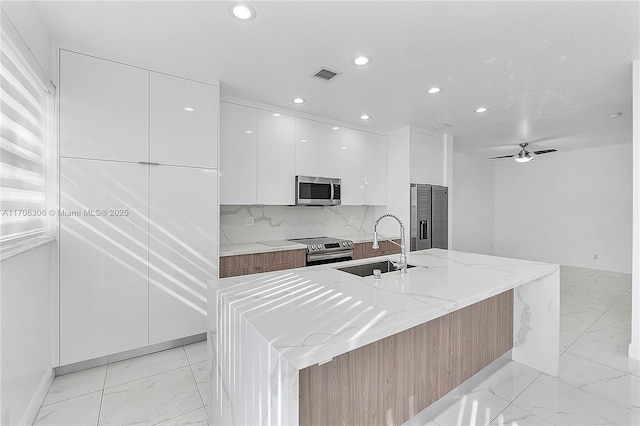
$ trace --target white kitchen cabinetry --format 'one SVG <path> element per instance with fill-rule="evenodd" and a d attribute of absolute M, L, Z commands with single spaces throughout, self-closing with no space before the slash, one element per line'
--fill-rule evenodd
<path fill-rule="evenodd" d="M 340 145 L 340 131 L 338 127 L 331 124 L 318 122 L 318 150 L 317 154 L 318 162 L 318 176 L 334 178 L 340 176 L 339 167 Z"/>
<path fill-rule="evenodd" d="M 342 204 L 349 205 L 383 205 L 387 203 L 387 137 L 380 135 L 343 127 L 340 131 L 340 158 L 339 165 L 342 182 Z"/>
<path fill-rule="evenodd" d="M 139 68 L 63 50 L 60 50 L 60 156 L 71 157 L 131 161 L 146 161 L 148 157 L 149 101 L 149 71 Z"/>
<path fill-rule="evenodd" d="M 317 176 L 334 178 L 339 177 L 339 130 L 336 126 L 329 124 L 301 118 L 296 118 L 296 175 Z"/>
<path fill-rule="evenodd" d="M 410 135 L 410 177 L 411 183 L 433 184 L 438 185 L 445 185 L 446 178 L 445 173 L 445 145 L 442 137 L 432 136 L 412 129 Z"/>
<path fill-rule="evenodd" d="M 293 205 L 295 200 L 295 121 L 294 117 L 282 114 L 275 115 L 271 111 L 258 110 L 258 143 L 257 200 L 259 204 L 272 205 Z"/>
<path fill-rule="evenodd" d="M 149 345 L 206 332 L 206 302 L 207 282 L 217 276 L 218 212 L 216 192 L 217 188 L 217 170 L 186 167 L 162 166 L 150 166 L 149 227 Z"/>
<path fill-rule="evenodd" d="M 218 94 L 217 87 L 143 70 L 125 65 L 65 52 L 61 66 L 61 82 L 79 78 L 89 81 L 132 75 L 132 81 L 121 82 L 129 93 L 145 93 L 144 106 L 137 106 L 135 114 L 121 118 L 122 108 L 110 98 L 111 94 L 89 87 L 89 95 L 72 84 L 60 84 L 60 145 L 67 148 L 60 154 L 60 208 L 66 212 L 60 219 L 60 364 L 64 365 L 205 332 L 206 281 L 217 275 L 218 252 L 217 136 Z M 67 127 L 76 120 L 78 104 L 88 111 L 98 111 L 106 117 L 102 124 L 92 113 L 83 115 L 96 130 L 90 132 L 78 125 Z M 123 122 L 118 126 L 108 126 L 110 115 Z M 185 115 L 187 102 L 189 107 L 203 114 Z M 129 130 L 140 125 L 145 129 L 132 136 Z M 79 144 L 73 140 L 79 135 L 84 138 Z M 130 99 L 124 96 L 123 105 Z M 138 78 L 138 70 L 145 78 Z"/>
<path fill-rule="evenodd" d="M 295 120 L 295 148 L 296 160 L 295 158 L 296 175 L 313 176 L 319 176 L 318 165 L 319 160 L 318 155 L 318 148 L 319 144 L 318 137 L 318 122 L 297 117 Z"/>
<path fill-rule="evenodd" d="M 153 163 L 207 167 L 217 167 L 218 113 L 219 97 L 218 87 L 190 80 L 150 71 L 150 143 L 149 154 L 149 161 Z"/>
<path fill-rule="evenodd" d="M 69 215 L 61 214 L 60 222 L 60 364 L 68 364 L 147 345 L 148 321 L 147 232 L 148 167 L 132 163 L 60 158 L 60 208 Z"/>
<path fill-rule="evenodd" d="M 257 109 L 231 103 L 221 102 L 220 107 L 220 199 L 220 204 L 257 204 L 257 183 L 258 153 L 257 149 L 258 113 Z"/>

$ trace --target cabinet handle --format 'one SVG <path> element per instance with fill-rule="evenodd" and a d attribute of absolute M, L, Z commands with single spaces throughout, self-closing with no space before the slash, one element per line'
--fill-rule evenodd
<path fill-rule="evenodd" d="M 148 165 L 159 166 L 160 164 L 161 163 L 149 162 L 140 161 L 137 163 L 144 165 Z"/>

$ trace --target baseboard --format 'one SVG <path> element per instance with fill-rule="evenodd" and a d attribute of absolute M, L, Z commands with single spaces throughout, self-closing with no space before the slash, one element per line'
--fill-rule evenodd
<path fill-rule="evenodd" d="M 47 394 L 55 376 L 53 368 L 49 368 L 44 375 L 22 417 L 20 424 L 25 425 L 33 425 L 39 410 Z"/>
<path fill-rule="evenodd" d="M 640 360 L 640 346 L 631 344 L 629 346 L 628 353 L 628 357 L 632 359 L 639 360 Z"/>
<path fill-rule="evenodd" d="M 203 333 L 191 336 L 161 343 L 147 346 L 110 355 L 60 366 L 55 368 L 55 376 L 58 376 L 104 365 L 128 359 L 174 348 L 207 340 L 207 333 Z"/>

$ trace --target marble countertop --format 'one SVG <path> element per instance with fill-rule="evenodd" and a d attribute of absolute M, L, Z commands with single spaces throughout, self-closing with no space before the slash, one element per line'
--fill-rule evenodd
<path fill-rule="evenodd" d="M 306 245 L 285 240 L 271 240 L 258 242 L 231 244 L 220 244 L 220 256 L 227 256 L 247 254 L 289 250 L 302 249 L 306 249 Z M 356 235 L 340 236 L 335 238 L 340 238 L 350 240 L 355 243 L 368 242 L 372 241 L 372 234 L 358 234 Z M 399 239 L 399 236 L 383 236 L 385 237 L 380 239 Z"/>
<path fill-rule="evenodd" d="M 399 271 L 383 274 L 379 280 L 372 277 L 360 277 L 340 271 L 335 268 L 373 262 L 392 257 L 388 256 L 216 280 L 210 290 L 209 297 L 234 307 L 234 314 L 244 317 L 294 368 L 299 369 L 329 360 L 333 357 L 423 323 L 529 282 L 539 280 L 556 272 L 559 265 L 436 249 L 408 253 L 408 263 L 418 266 L 403 274 Z"/>

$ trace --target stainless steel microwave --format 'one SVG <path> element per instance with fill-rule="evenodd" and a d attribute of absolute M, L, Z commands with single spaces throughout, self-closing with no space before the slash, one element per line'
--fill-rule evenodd
<path fill-rule="evenodd" d="M 296 176 L 295 181 L 295 205 L 322 206 L 332 206 L 341 204 L 341 179 L 337 178 L 314 177 L 308 176 Z"/>

